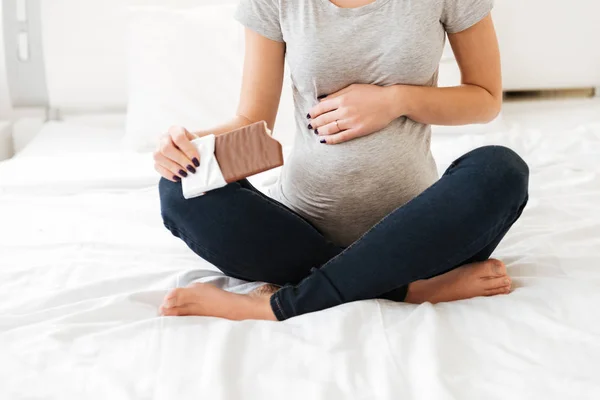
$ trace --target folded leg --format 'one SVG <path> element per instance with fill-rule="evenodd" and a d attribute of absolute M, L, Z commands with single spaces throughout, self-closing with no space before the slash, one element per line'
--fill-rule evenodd
<path fill-rule="evenodd" d="M 443 274 L 468 262 L 487 258 L 522 212 L 528 197 L 528 168 L 525 162 L 512 150 L 499 146 L 488 146 L 474 150 L 455 161 L 440 180 L 410 202 L 391 213 L 356 242 L 329 261 L 321 269 L 313 269 L 310 276 L 297 285 L 287 285 L 271 297 L 271 305 L 276 316 L 280 320 L 354 301 L 388 296 L 390 292 L 398 293 L 409 283 Z"/>
<path fill-rule="evenodd" d="M 247 180 L 237 182 L 199 197 L 187 200 L 182 195 L 181 184 L 162 179 L 159 185 L 161 204 L 161 211 L 165 226 L 176 236 L 180 238 L 198 255 L 213 264 L 227 275 L 249 281 L 261 281 L 281 285 L 299 282 L 309 274 L 312 268 L 318 268 L 343 250 L 329 242 L 308 222 L 286 207 L 256 190 Z"/>

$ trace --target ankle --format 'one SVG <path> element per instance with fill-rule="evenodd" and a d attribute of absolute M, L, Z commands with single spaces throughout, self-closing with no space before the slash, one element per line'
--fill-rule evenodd
<path fill-rule="evenodd" d="M 266 295 L 262 294 L 264 295 L 256 296 L 244 295 L 245 299 L 245 310 L 240 312 L 247 318 L 242 318 L 244 319 L 265 320 L 278 321 L 273 311 L 270 303 L 270 299 L 271 295 Z"/>
<path fill-rule="evenodd" d="M 429 294 L 426 289 L 426 280 L 420 280 L 409 284 L 405 301 L 406 303 L 417 304 L 421 304 L 429 300 L 427 298 Z"/>

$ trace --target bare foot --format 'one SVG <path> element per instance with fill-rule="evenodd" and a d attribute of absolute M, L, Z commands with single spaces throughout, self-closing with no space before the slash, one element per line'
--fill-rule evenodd
<path fill-rule="evenodd" d="M 162 316 L 208 316 L 224 318 L 232 320 L 277 320 L 270 306 L 270 297 L 280 288 L 273 285 L 265 285 L 246 295 L 241 295 L 228 292 L 209 284 L 197 283 L 184 288 L 178 288 L 171 291 L 165 298 L 160 310 Z M 466 265 L 439 276 L 426 280 L 418 281 L 410 284 L 405 302 L 419 304 L 425 302 L 438 303 L 466 299 L 481 296 L 490 296 L 510 293 L 511 280 L 507 274 L 505 265 L 499 260 L 491 259 L 486 261 Z"/>
<path fill-rule="evenodd" d="M 507 273 L 504 263 L 494 258 L 483 262 L 468 264 L 439 276 L 426 280 L 417 281 L 409 285 L 408 293 L 405 301 L 408 303 L 419 304 L 426 302 L 435 303 L 453 301 L 482 296 L 490 296 L 510 293 L 511 280 Z"/>
<path fill-rule="evenodd" d="M 218 317 L 233 320 L 277 320 L 270 306 L 270 298 L 274 291 L 265 289 L 261 291 L 257 290 L 250 295 L 241 295 L 228 292 L 209 284 L 196 283 L 184 288 L 178 288 L 171 291 L 165 298 L 160 310 L 162 316 L 207 316 Z"/>

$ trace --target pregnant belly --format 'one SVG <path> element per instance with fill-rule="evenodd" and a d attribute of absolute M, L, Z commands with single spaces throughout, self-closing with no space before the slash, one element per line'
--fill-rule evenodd
<path fill-rule="evenodd" d="M 281 201 L 307 219 L 321 231 L 328 239 L 341 246 L 347 246 L 359 237 L 393 210 L 409 201 L 431 185 L 437 178 L 437 172 L 430 151 L 427 137 L 426 149 L 419 143 L 407 143 L 406 138 L 391 137 L 386 140 L 384 131 L 377 134 L 362 138 L 340 145 L 327 146 L 316 142 L 308 141 L 297 147 L 284 168 L 280 184 Z"/>

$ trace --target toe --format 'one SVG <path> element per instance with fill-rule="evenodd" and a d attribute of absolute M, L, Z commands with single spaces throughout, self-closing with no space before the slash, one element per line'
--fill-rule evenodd
<path fill-rule="evenodd" d="M 169 292 L 165 298 L 163 304 L 163 309 L 168 309 L 183 305 L 185 296 L 185 289 L 181 288 L 176 288 Z"/>
<path fill-rule="evenodd" d="M 492 296 L 505 294 L 509 294 L 510 292 L 510 288 L 508 287 L 502 287 L 504 288 L 499 288 L 486 290 L 485 295 L 488 296 Z"/>
<path fill-rule="evenodd" d="M 487 261 L 487 265 L 489 269 L 490 276 L 502 276 L 507 274 L 506 268 L 505 264 L 501 261 L 496 259 L 491 259 Z"/>
<path fill-rule="evenodd" d="M 510 288 L 511 283 L 511 279 L 507 276 L 502 276 L 504 277 L 496 277 L 482 280 L 483 285 L 486 290 L 491 290 L 503 288 Z"/>
<path fill-rule="evenodd" d="M 179 316 L 180 314 L 180 308 L 178 307 L 175 307 L 171 308 L 161 308 L 161 315 L 164 316 Z"/>
<path fill-rule="evenodd" d="M 162 316 L 202 316 L 203 314 L 199 308 L 192 304 L 167 309 L 163 312 Z"/>

